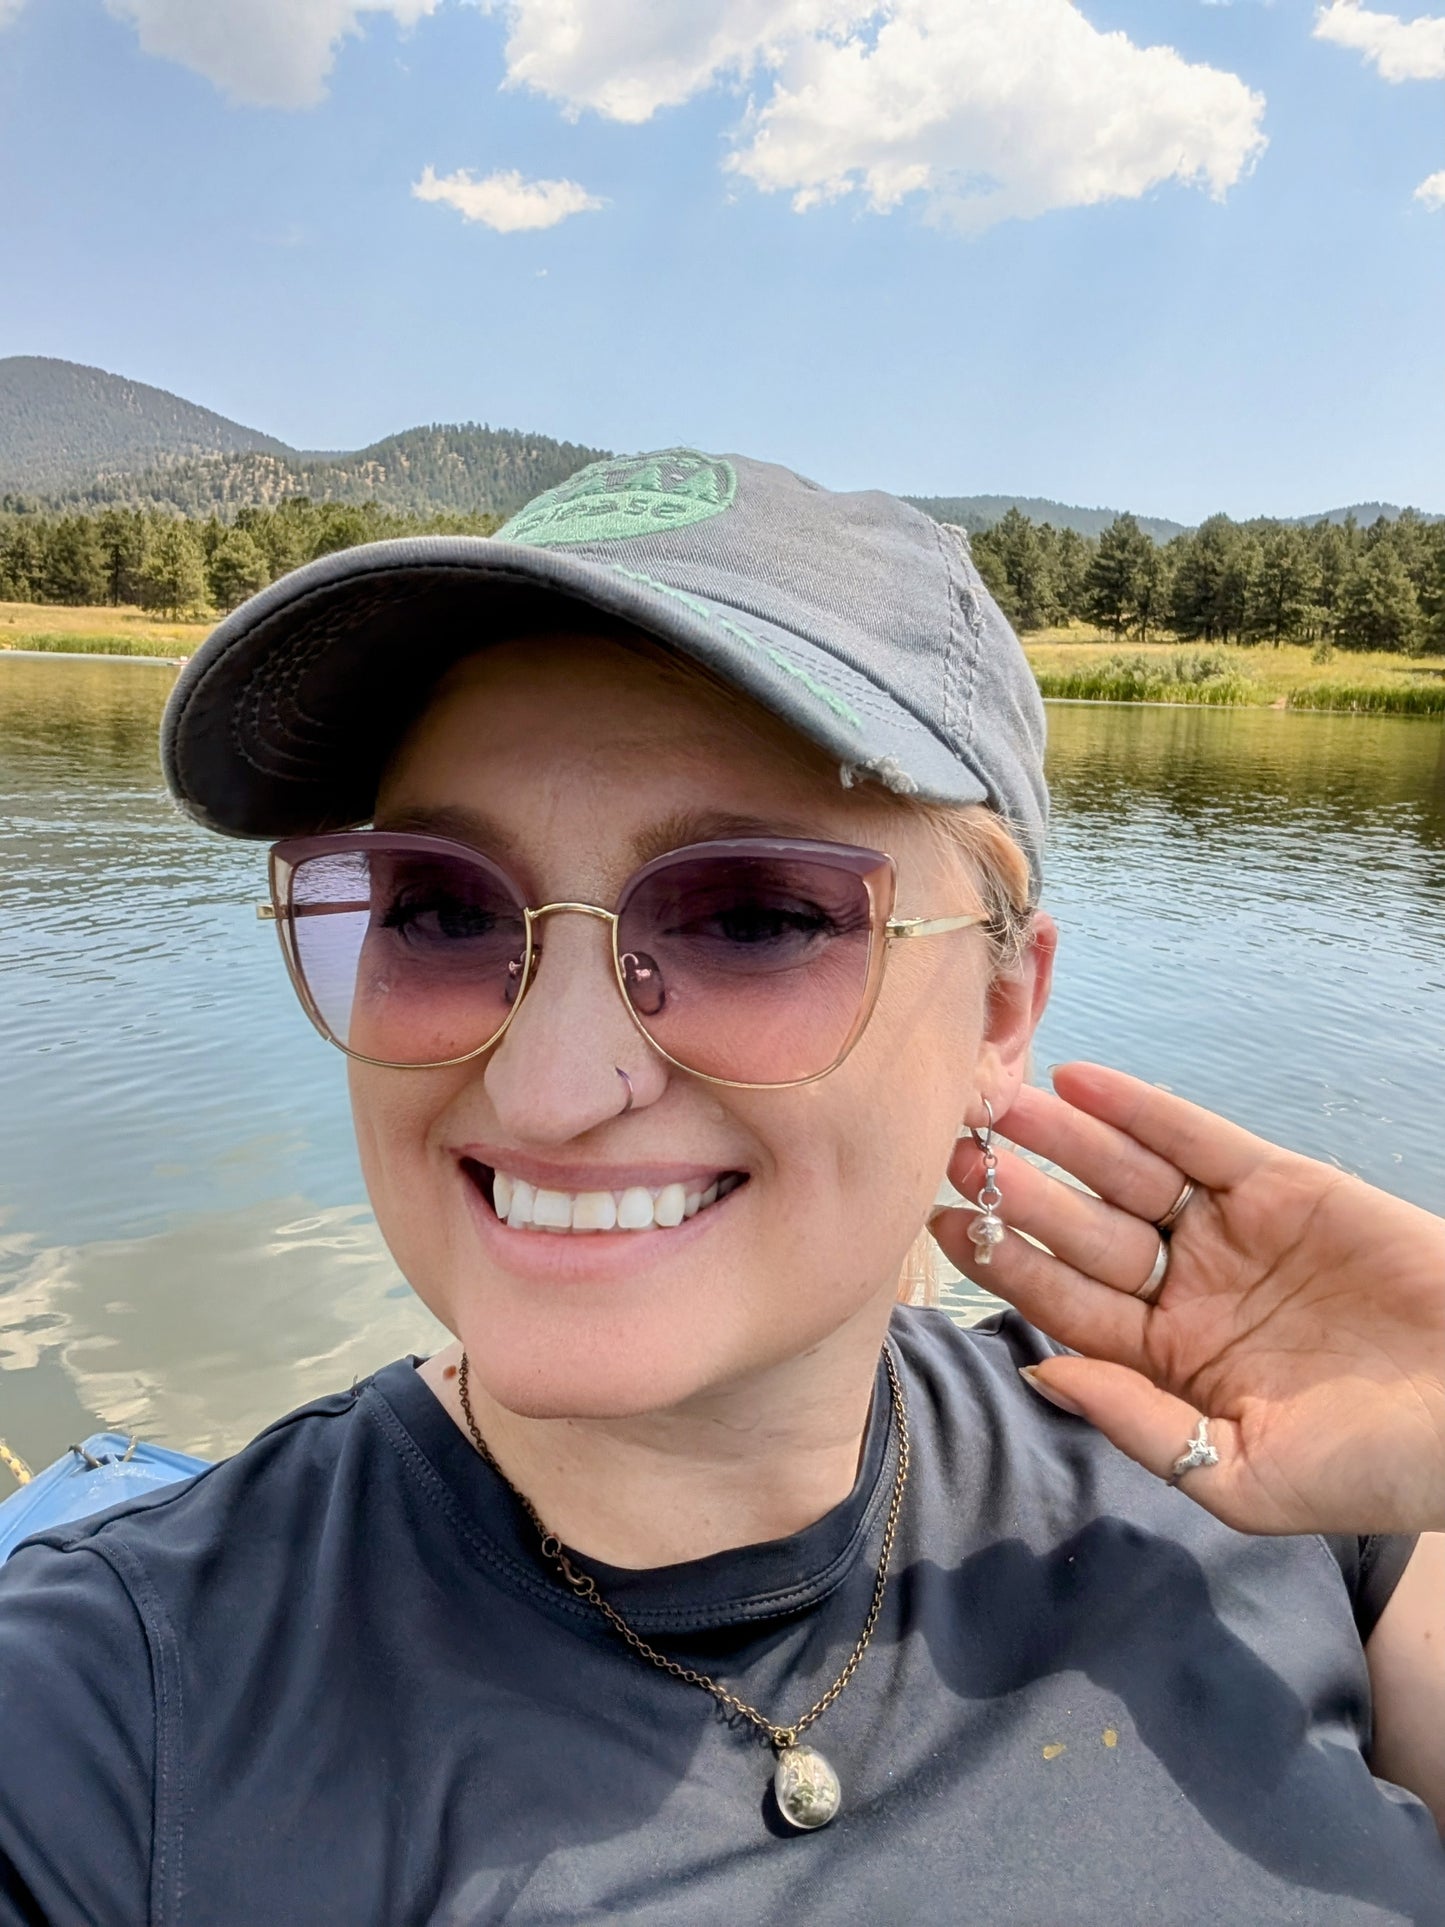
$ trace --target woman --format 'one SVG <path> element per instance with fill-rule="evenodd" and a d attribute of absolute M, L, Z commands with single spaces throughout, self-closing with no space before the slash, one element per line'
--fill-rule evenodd
<path fill-rule="evenodd" d="M 584 471 L 485 544 L 442 540 L 351 551 L 276 585 L 227 621 L 179 681 L 163 747 L 171 786 L 196 818 L 228 833 L 276 836 L 272 903 L 297 989 L 322 1034 L 346 1050 L 365 1182 L 400 1270 L 457 1342 L 294 1413 L 191 1486 L 30 1544 L 0 1576 L 0 1882 L 9 1921 L 210 1923 L 843 1920 L 1445 1921 L 1444 1589 L 1445 1225 L 1114 1073 L 1069 1066 L 1051 1096 L 1022 1082 L 1055 942 L 1037 899 L 1044 820 L 1041 713 L 1022 657 L 955 536 L 887 496 L 835 496 L 767 464 L 671 452 Z M 975 1333 L 896 1299 L 945 1170 L 984 1206 L 933 1218 L 945 1252 L 1023 1310 Z M 1067 1189 L 994 1143 L 993 1127 L 1079 1175 L 1097 1196 Z"/>

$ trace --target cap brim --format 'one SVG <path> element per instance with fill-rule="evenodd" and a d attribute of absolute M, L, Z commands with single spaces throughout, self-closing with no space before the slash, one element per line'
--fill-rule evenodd
<path fill-rule="evenodd" d="M 487 538 L 437 536 L 377 543 L 327 556 L 281 579 L 225 618 L 183 670 L 167 707 L 160 746 L 166 782 L 185 809 L 204 826 L 232 836 L 269 838 L 349 826 L 370 820 L 384 764 L 429 690 L 451 664 L 496 642 L 567 622 L 569 607 L 600 612 L 671 645 L 754 698 L 837 759 L 841 770 L 870 775 L 894 790 L 958 804 L 986 801 L 987 786 L 917 713 L 851 663 L 748 612 L 677 590 L 637 570 L 565 552 Z"/>

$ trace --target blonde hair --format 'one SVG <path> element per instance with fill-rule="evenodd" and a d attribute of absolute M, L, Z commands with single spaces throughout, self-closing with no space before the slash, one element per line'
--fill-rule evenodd
<path fill-rule="evenodd" d="M 932 803 L 902 805 L 929 829 L 942 853 L 958 863 L 979 895 L 988 920 L 985 927 L 991 958 L 990 982 L 1012 975 L 1020 968 L 1028 946 L 1034 908 L 1032 875 L 1027 854 L 1005 819 L 981 805 L 957 806 Z M 900 1272 L 896 1295 L 901 1303 L 931 1306 L 939 1302 L 943 1281 L 941 1255 L 927 1223 L 912 1243 Z"/>

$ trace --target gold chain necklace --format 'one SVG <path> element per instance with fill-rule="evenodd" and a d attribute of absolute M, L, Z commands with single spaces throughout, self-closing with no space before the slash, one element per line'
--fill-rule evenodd
<path fill-rule="evenodd" d="M 638 1634 L 598 1591 L 594 1578 L 571 1563 L 558 1536 L 549 1530 L 527 1497 L 512 1485 L 485 1442 L 472 1411 L 469 1393 L 469 1361 L 464 1351 L 458 1369 L 458 1393 L 474 1449 L 512 1491 L 540 1535 L 542 1556 L 556 1567 L 565 1583 L 578 1597 L 595 1608 L 638 1656 L 679 1680 L 708 1692 L 718 1703 L 742 1717 L 766 1736 L 778 1757 L 773 1782 L 779 1813 L 793 1827 L 806 1830 L 825 1826 L 841 1808 L 841 1787 L 835 1770 L 817 1749 L 798 1745 L 798 1737 L 829 1708 L 852 1679 L 872 1639 L 881 1609 L 910 1464 L 910 1443 L 904 1392 L 890 1346 L 883 1350 L 897 1435 L 897 1463 L 874 1589 L 861 1634 L 841 1670 L 824 1694 L 790 1726 L 774 1725 L 761 1712 L 709 1676 L 659 1652 Z"/>

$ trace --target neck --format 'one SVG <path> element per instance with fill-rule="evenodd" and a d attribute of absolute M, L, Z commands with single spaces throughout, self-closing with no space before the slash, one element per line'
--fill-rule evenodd
<path fill-rule="evenodd" d="M 668 1411 L 608 1419 L 536 1419 L 517 1416 L 490 1398 L 471 1371 L 470 1400 L 478 1428 L 505 1477 L 530 1501 L 547 1528 L 580 1554 L 617 1567 L 646 1570 L 799 1533 L 844 1500 L 855 1484 L 889 1309 L 887 1304 L 865 1319 L 856 1320 L 801 1359 L 789 1359 Z M 422 1376 L 468 1438 L 455 1372 L 462 1348 L 454 1346 L 426 1361 Z"/>

